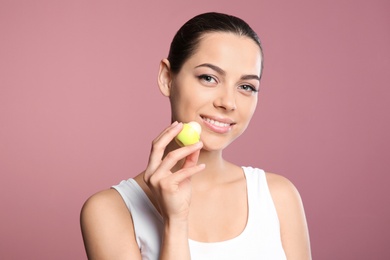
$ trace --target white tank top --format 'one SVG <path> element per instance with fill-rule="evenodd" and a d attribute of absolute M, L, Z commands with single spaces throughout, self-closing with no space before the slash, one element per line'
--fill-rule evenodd
<path fill-rule="evenodd" d="M 282 245 L 280 235 L 280 226 L 276 210 L 270 193 L 268 187 L 264 170 L 250 167 L 242 167 L 246 177 L 248 201 L 248 218 L 246 226 L 242 233 L 235 238 L 219 242 L 208 243 L 200 242 L 189 239 L 189 246 L 192 260 L 216 260 L 220 259 L 227 260 L 233 260 L 242 259 L 249 260 L 253 259 L 278 260 L 285 260 L 286 258 Z M 113 186 L 121 195 L 132 215 L 137 243 L 140 249 L 143 260 L 157 260 L 159 255 L 163 230 L 163 219 L 142 189 L 134 179 L 121 181 L 119 185 Z"/>

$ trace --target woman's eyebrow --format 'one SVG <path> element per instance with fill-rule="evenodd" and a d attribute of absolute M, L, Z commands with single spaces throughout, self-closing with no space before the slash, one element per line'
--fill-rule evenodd
<path fill-rule="evenodd" d="M 260 77 L 256 75 L 244 75 L 240 78 L 243 80 L 250 80 L 254 79 L 260 81 Z"/>
<path fill-rule="evenodd" d="M 222 69 L 217 66 L 214 65 L 209 63 L 203 63 L 205 64 L 201 64 L 195 67 L 195 68 L 202 67 L 207 67 L 212 69 L 219 73 L 219 74 L 224 75 L 227 73 Z"/>
<path fill-rule="evenodd" d="M 217 66 L 209 63 L 203 63 L 205 64 L 201 64 L 195 67 L 196 68 L 202 67 L 206 67 L 210 68 L 215 71 L 222 75 L 226 75 L 226 72 L 224 70 Z M 249 75 L 244 75 L 240 78 L 243 80 L 250 80 L 254 79 L 260 81 L 260 77 L 258 75 L 254 75 L 248 74 Z"/>

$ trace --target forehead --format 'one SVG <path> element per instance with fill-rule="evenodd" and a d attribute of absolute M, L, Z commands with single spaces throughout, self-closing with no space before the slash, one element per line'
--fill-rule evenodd
<path fill-rule="evenodd" d="M 211 63 L 218 66 L 227 71 L 230 69 L 234 70 L 241 69 L 243 73 L 260 74 L 261 66 L 261 56 L 260 47 L 255 42 L 255 41 L 247 36 L 243 36 L 232 33 L 220 32 L 213 32 L 211 33 L 207 33 L 202 36 L 196 50 L 186 63 L 191 66 L 196 66 L 203 63 Z"/>

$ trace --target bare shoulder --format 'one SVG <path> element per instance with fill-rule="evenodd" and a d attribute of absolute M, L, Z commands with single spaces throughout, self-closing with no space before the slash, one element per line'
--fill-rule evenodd
<path fill-rule="evenodd" d="M 131 216 L 127 209 L 126 205 L 120 195 L 116 190 L 112 189 L 106 189 L 108 190 L 101 191 L 93 195 L 87 199 L 82 208 L 80 218 L 82 227 L 84 232 L 84 227 L 87 228 L 98 222 L 101 224 L 110 224 L 111 221 L 116 218 L 126 218 L 131 221 Z"/>
<path fill-rule="evenodd" d="M 269 189 L 279 218 L 282 244 L 288 259 L 311 259 L 311 254 L 308 227 L 303 205 L 300 194 L 294 184 L 289 180 L 283 176 L 272 173 L 267 173 L 266 176 Z"/>
<path fill-rule="evenodd" d="M 127 259 L 132 256 L 135 259 L 141 259 L 135 238 L 133 224 L 131 215 L 119 193 L 113 189 L 108 189 L 97 193 L 88 198 L 81 209 L 80 222 L 85 248 L 89 259 Z"/>
<path fill-rule="evenodd" d="M 82 209 L 82 213 L 87 213 L 90 211 L 103 210 L 101 209 L 106 210 L 107 208 L 105 207 L 110 207 L 111 209 L 119 207 L 120 208 L 124 207 L 125 205 L 120 195 L 116 190 L 112 189 L 108 189 L 99 192 L 95 194 L 88 198 L 84 204 Z"/>
<path fill-rule="evenodd" d="M 270 192 L 275 205 L 282 228 L 285 222 L 290 222 L 292 214 L 295 215 L 299 214 L 300 215 L 304 214 L 302 201 L 299 193 L 294 184 L 290 180 L 283 176 L 277 174 L 271 173 L 266 173 L 267 181 Z"/>
<path fill-rule="evenodd" d="M 299 202 L 301 201 L 300 195 L 294 184 L 288 179 L 286 177 L 273 173 L 266 173 L 266 176 L 268 185 L 271 195 L 275 201 L 275 203 L 279 203 L 284 201 L 289 200 L 285 202 L 290 202 L 294 201 Z"/>

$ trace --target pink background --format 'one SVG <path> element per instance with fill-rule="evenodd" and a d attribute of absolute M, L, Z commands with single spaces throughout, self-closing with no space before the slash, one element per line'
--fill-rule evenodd
<path fill-rule="evenodd" d="M 265 54 L 265 67 L 258 109 L 249 130 L 226 151 L 226 157 L 241 165 L 251 165 L 284 175 L 295 183 L 303 197 L 310 229 L 313 257 L 318 260 L 339 259 L 390 259 L 389 155 L 390 35 L 390 2 L 385 0 L 353 0 L 315 1 L 307 0 L 205 1 L 10 1 L 0 0 L 0 11 L 0 259 L 85 259 L 79 224 L 79 212 L 84 201 L 92 194 L 135 175 L 145 168 L 151 141 L 169 122 L 169 101 L 159 93 L 156 83 L 156 75 L 160 59 L 166 57 L 171 38 L 181 24 L 199 12 L 218 11 L 237 15 L 248 21 L 262 38 Z"/>

